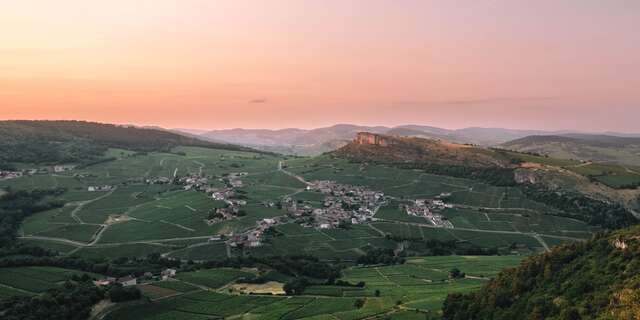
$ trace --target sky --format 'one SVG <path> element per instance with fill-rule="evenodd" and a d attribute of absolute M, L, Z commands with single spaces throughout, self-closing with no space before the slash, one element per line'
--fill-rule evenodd
<path fill-rule="evenodd" d="M 114 123 L 203 129 L 317 127 L 341 123 L 376 125 L 419 124 L 455 128 L 470 126 L 598 131 L 640 132 L 640 0 L 326 0 L 133 0 L 0 0 L 0 119 L 75 119 Z"/>

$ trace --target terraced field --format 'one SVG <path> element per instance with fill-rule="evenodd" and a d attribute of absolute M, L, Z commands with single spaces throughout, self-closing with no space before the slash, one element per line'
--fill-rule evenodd
<path fill-rule="evenodd" d="M 363 288 L 317 285 L 308 287 L 302 296 L 281 296 L 237 295 L 225 294 L 226 290 L 193 292 L 193 286 L 184 286 L 180 281 L 187 281 L 191 284 L 211 288 L 219 288 L 239 277 L 251 274 L 244 271 L 233 269 L 213 269 L 179 274 L 178 281 L 160 282 L 151 285 L 156 289 L 142 289 L 151 297 L 157 298 L 158 293 L 171 297 L 154 302 L 117 310 L 109 315 L 107 319 L 199 319 L 222 318 L 251 319 L 363 319 L 375 316 L 383 316 L 392 319 L 424 319 L 429 315 L 437 315 L 444 299 L 449 292 L 465 292 L 476 289 L 504 268 L 517 265 L 522 257 L 510 256 L 456 256 L 454 257 L 437 257 L 411 258 L 403 265 L 372 267 L 355 267 L 345 270 L 342 280 L 356 283 L 362 281 L 366 284 Z M 449 279 L 449 271 L 455 267 L 467 274 L 465 279 Z M 355 302 L 359 300 L 363 304 L 359 307 Z M 159 287 L 170 291 L 163 291 Z"/>
<path fill-rule="evenodd" d="M 54 175 L 38 175 L 12 180 L 11 184 L 21 188 L 56 185 L 66 187 L 67 191 L 62 197 L 70 202 L 63 208 L 38 213 L 26 219 L 21 229 L 22 241 L 30 241 L 61 252 L 86 257 L 101 257 L 138 256 L 156 252 L 183 259 L 203 260 L 218 259 L 245 254 L 258 256 L 285 255 L 294 252 L 307 253 L 321 258 L 354 260 L 369 248 L 393 248 L 397 245 L 385 237 L 392 236 L 421 239 L 468 241 L 478 245 L 505 248 L 516 244 L 523 245 L 533 251 L 543 250 L 550 245 L 589 237 L 593 230 L 583 222 L 555 216 L 555 210 L 537 202 L 526 199 L 518 189 L 491 186 L 471 180 L 441 176 L 377 165 L 361 165 L 325 156 L 284 160 L 284 171 L 279 170 L 280 157 L 249 153 L 186 147 L 179 147 L 172 153 L 135 154 L 113 149 L 108 151 L 119 159 L 76 170 Z M 245 248 L 244 252 L 229 249 L 221 242 L 207 242 L 210 235 L 236 233 L 253 226 L 256 220 L 286 215 L 284 210 L 262 205 L 266 202 L 277 202 L 286 196 L 316 207 L 321 207 L 324 196 L 317 192 L 305 191 L 301 178 L 310 181 L 318 179 L 365 186 L 371 189 L 385 192 L 391 199 L 377 211 L 375 222 L 368 225 L 354 226 L 348 230 L 314 230 L 291 224 L 278 226 L 279 236 L 268 239 L 261 248 Z M 247 196 L 244 216 L 211 225 L 205 223 L 208 212 L 225 204 L 196 191 L 186 191 L 173 184 L 148 185 L 139 182 L 148 178 L 201 172 L 216 177 L 232 172 L 246 172 L 241 189 Z M 449 194 L 447 201 L 455 206 L 442 213 L 454 226 L 453 230 L 434 229 L 425 219 L 407 215 L 398 205 L 410 199 L 435 197 L 442 194 Z M 109 192 L 87 192 L 87 186 L 113 184 L 115 189 Z M 212 185 L 221 182 L 211 179 Z"/>

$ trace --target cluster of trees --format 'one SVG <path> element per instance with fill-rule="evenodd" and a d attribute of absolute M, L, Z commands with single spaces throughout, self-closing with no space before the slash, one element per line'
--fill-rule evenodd
<path fill-rule="evenodd" d="M 305 278 L 294 278 L 286 283 L 283 287 L 283 289 L 287 295 L 301 295 L 309 284 L 311 283 Z"/>
<path fill-rule="evenodd" d="M 9 259 L 4 259 L 0 255 L 0 268 L 7 267 L 36 266 L 50 266 L 78 270 L 106 275 L 116 277 L 120 277 L 130 275 L 141 276 L 146 272 L 150 272 L 157 273 L 166 268 L 177 268 L 181 266 L 181 261 L 167 258 L 156 258 L 157 254 L 152 254 L 145 258 L 128 258 L 124 257 L 112 260 L 100 259 L 87 259 L 78 257 L 58 256 L 53 252 L 46 250 L 23 246 L 25 247 L 15 247 L 10 250 L 4 250 L 8 255 L 12 255 L 18 252 L 30 252 L 31 255 L 18 256 L 14 256 Z"/>
<path fill-rule="evenodd" d="M 238 146 L 204 141 L 197 139 L 162 130 L 120 126 L 80 121 L 0 121 L 0 163 L 22 162 L 33 163 L 90 162 L 102 156 L 107 148 L 118 148 L 141 151 L 169 151 L 174 147 L 181 145 L 207 147 L 239 151 L 247 151 L 251 149 Z"/>
<path fill-rule="evenodd" d="M 109 289 L 108 293 L 109 299 L 113 302 L 122 302 L 141 299 L 142 296 L 141 291 L 137 288 L 135 286 L 123 287 L 119 285 L 114 285 Z"/>
<path fill-rule="evenodd" d="M 396 255 L 392 249 L 375 248 L 367 251 L 365 255 L 359 257 L 356 261 L 357 264 L 368 265 L 382 264 L 386 265 L 401 264 L 405 262 L 405 257 L 409 255 L 428 256 L 466 255 L 499 255 L 498 247 L 485 248 L 480 247 L 467 242 L 451 241 L 442 241 L 433 239 L 425 240 L 418 238 L 406 238 L 397 236 L 393 237 L 387 237 L 397 242 L 404 242 L 404 250 Z"/>
<path fill-rule="evenodd" d="M 398 242 L 402 242 L 405 244 L 404 249 L 401 255 L 436 256 L 459 255 L 498 255 L 499 251 L 497 247 L 481 247 L 465 241 L 448 240 L 448 241 L 433 239 L 427 239 L 406 237 L 394 235 L 387 235 L 388 239 Z"/>
<path fill-rule="evenodd" d="M 332 263 L 321 261 L 316 257 L 308 255 L 289 255 L 287 256 L 253 257 L 254 256 L 229 258 L 222 260 L 214 260 L 203 262 L 191 262 L 181 267 L 185 271 L 190 271 L 200 269 L 227 267 L 231 268 L 256 267 L 265 267 L 286 275 L 294 277 L 306 277 L 314 279 L 336 279 L 340 277 L 341 271 L 346 265 L 339 263 Z"/>
<path fill-rule="evenodd" d="M 553 248 L 551 252 L 528 258 L 517 268 L 507 269 L 477 292 L 468 294 L 450 294 L 444 303 L 443 316 L 444 320 L 492 319 L 637 319 L 640 315 L 640 276 L 637 272 L 640 268 L 640 227 L 636 226 L 613 233 L 599 233 L 590 241 L 583 243 L 575 243 Z"/>
<path fill-rule="evenodd" d="M 456 279 L 465 278 L 466 274 L 457 268 L 452 268 L 449 272 L 449 277 L 453 279 Z"/>
<path fill-rule="evenodd" d="M 61 195 L 65 190 L 61 188 L 56 189 L 26 191 L 14 191 L 10 189 L 4 195 L 0 196 L 0 247 L 5 247 L 13 244 L 17 231 L 23 219 L 32 214 L 38 212 L 61 207 L 65 204 L 57 200 L 52 200 L 49 198 Z"/>
<path fill-rule="evenodd" d="M 356 262 L 357 264 L 366 265 L 372 265 L 383 264 L 388 265 L 399 264 L 403 264 L 406 260 L 402 257 L 396 256 L 393 250 L 389 249 L 375 248 L 366 252 L 366 254 L 359 257 Z"/>
<path fill-rule="evenodd" d="M 528 185 L 523 188 L 524 194 L 531 199 L 548 205 L 563 211 L 561 215 L 581 220 L 593 225 L 611 229 L 616 229 L 630 226 L 638 222 L 638 221 L 632 214 L 619 204 L 605 202 L 593 199 L 580 194 L 575 194 L 546 189 L 539 187 Z"/>
<path fill-rule="evenodd" d="M 13 297 L 8 299 L 0 300 L 0 318 L 7 320 L 37 320 L 41 319 L 58 320 L 64 320 L 87 319 L 90 315 L 92 306 L 99 301 L 104 298 L 104 292 L 100 289 L 94 286 L 91 281 L 68 281 L 62 287 L 49 290 L 41 295 L 33 297 Z"/>
<path fill-rule="evenodd" d="M 496 186 L 515 186 L 516 182 L 514 178 L 514 168 L 498 167 L 484 167 L 470 166 L 452 165 L 430 164 L 423 164 L 418 166 L 419 169 L 422 169 L 431 174 L 443 175 L 461 178 L 468 178 L 478 180 Z"/>

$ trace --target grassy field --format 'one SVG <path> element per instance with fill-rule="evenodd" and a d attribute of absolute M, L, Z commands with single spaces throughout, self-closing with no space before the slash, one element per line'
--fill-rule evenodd
<path fill-rule="evenodd" d="M 192 272 L 180 273 L 176 278 L 180 280 L 189 283 L 193 283 L 215 289 L 220 287 L 236 279 L 243 277 L 250 277 L 254 275 L 252 272 L 235 269 L 210 269 L 206 270 L 201 270 Z"/>
<path fill-rule="evenodd" d="M 631 186 L 636 186 L 640 185 L 640 173 L 633 169 L 619 165 L 595 163 L 589 163 L 591 164 L 569 167 L 566 168 L 568 169 L 602 183 L 613 188 L 625 188 Z"/>
<path fill-rule="evenodd" d="M 71 279 L 75 275 L 80 276 L 86 274 L 94 278 L 100 278 L 100 275 L 73 270 L 51 267 L 17 267 L 13 268 L 0 268 L 0 295 L 10 295 L 13 293 L 18 293 L 24 295 L 31 295 L 41 293 L 49 289 L 57 287 L 63 284 L 67 280 Z"/>

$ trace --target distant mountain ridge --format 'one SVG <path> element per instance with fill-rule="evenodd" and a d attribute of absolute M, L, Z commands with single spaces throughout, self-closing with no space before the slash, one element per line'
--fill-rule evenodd
<path fill-rule="evenodd" d="M 0 121 L 0 165 L 6 166 L 13 162 L 33 163 L 86 162 L 101 157 L 107 148 L 119 148 L 140 151 L 169 151 L 176 146 L 193 146 L 242 151 L 256 151 L 249 148 L 225 143 L 216 143 L 191 136 L 176 133 L 161 129 L 155 129 L 80 121 L 37 121 L 17 120 L 15 121 Z"/>
<path fill-rule="evenodd" d="M 526 130 L 515 129 L 471 127 L 460 129 L 450 129 L 421 125 L 404 125 L 392 127 L 380 126 L 366 126 L 347 124 L 338 124 L 333 126 L 311 129 L 301 129 L 293 128 L 273 130 L 265 129 L 243 129 L 211 130 L 198 136 L 211 141 L 233 143 L 263 150 L 287 154 L 314 155 L 333 150 L 345 145 L 359 132 L 367 132 L 401 136 L 408 136 L 446 140 L 452 142 L 466 144 L 475 144 L 483 146 L 496 146 L 514 140 L 536 135 L 553 135 L 562 136 L 581 133 L 569 130 L 561 131 Z M 622 137 L 640 137 L 640 134 L 612 134 Z"/>

